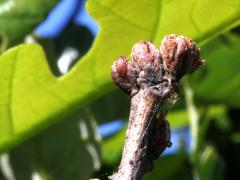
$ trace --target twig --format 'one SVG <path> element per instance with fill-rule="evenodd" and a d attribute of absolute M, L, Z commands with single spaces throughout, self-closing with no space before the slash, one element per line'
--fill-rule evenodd
<path fill-rule="evenodd" d="M 179 81 L 183 75 L 190 73 L 197 69 L 197 68 L 205 62 L 200 59 L 200 51 L 192 40 L 182 36 L 170 35 L 165 37 L 160 48 L 160 51 L 151 43 L 147 41 L 141 41 L 135 45 L 132 50 L 132 61 L 130 61 L 125 57 L 121 57 L 112 65 L 112 77 L 117 86 L 118 86 L 128 94 L 131 96 L 131 104 L 128 128 L 126 134 L 125 143 L 121 162 L 117 173 L 114 174 L 109 178 L 113 180 L 140 180 L 146 172 L 150 171 L 153 167 L 153 160 L 157 159 L 161 153 L 165 150 L 165 148 L 171 145 L 170 140 L 170 129 L 168 123 L 165 119 L 165 116 L 169 109 L 169 102 L 175 103 L 179 87 Z"/>

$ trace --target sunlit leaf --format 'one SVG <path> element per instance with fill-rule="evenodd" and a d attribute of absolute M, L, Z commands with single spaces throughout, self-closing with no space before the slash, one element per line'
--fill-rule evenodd
<path fill-rule="evenodd" d="M 158 45 L 163 36 L 170 33 L 176 33 L 188 36 L 201 43 L 214 36 L 232 27 L 237 24 L 240 13 L 237 6 L 238 0 L 228 1 L 224 3 L 220 3 L 216 0 L 209 2 L 208 0 L 196 1 L 184 0 L 186 1 L 161 1 L 159 0 L 147 1 L 134 0 L 130 1 L 124 0 L 120 1 L 114 0 L 88 0 L 88 8 L 90 12 L 100 24 L 101 29 L 91 49 L 73 69 L 67 74 L 57 79 L 51 73 L 43 53 L 39 47 L 35 45 L 26 45 L 20 46 L 7 52 L 0 57 L 0 125 L 1 129 L 0 134 L 0 151 L 6 150 L 16 144 L 44 129 L 73 111 L 85 105 L 98 97 L 111 91 L 114 86 L 110 78 L 110 67 L 115 58 L 124 54 L 128 55 L 133 44 L 141 39 L 151 40 Z"/>

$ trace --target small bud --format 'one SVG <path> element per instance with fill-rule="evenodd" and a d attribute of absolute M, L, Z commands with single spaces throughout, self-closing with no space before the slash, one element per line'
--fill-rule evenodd
<path fill-rule="evenodd" d="M 124 78 L 125 77 L 127 73 L 127 69 L 128 59 L 125 57 L 121 56 L 120 58 L 116 60 L 112 67 L 112 75 L 116 77 Z"/>
<path fill-rule="evenodd" d="M 121 57 L 116 60 L 112 66 L 112 73 L 111 71 L 112 78 L 116 85 L 126 92 L 128 94 L 130 94 L 131 93 L 132 85 L 133 87 L 132 82 L 134 78 L 132 77 L 131 76 L 133 69 L 132 65 L 126 57 L 121 56 Z"/>
<path fill-rule="evenodd" d="M 132 57 L 132 61 L 130 61 L 125 57 L 122 56 L 118 59 L 115 62 L 112 66 L 112 78 L 116 84 L 120 88 L 130 95 L 134 95 L 138 90 L 142 88 L 149 87 L 152 93 L 159 96 L 165 96 L 169 98 L 168 96 L 177 93 L 178 86 L 178 82 L 183 75 L 190 73 L 196 70 L 200 65 L 204 64 L 204 60 L 200 60 L 200 49 L 196 47 L 195 43 L 190 39 L 185 37 L 172 34 L 165 37 L 160 48 L 160 52 L 155 46 L 155 45 L 148 41 L 140 41 L 133 46 L 131 55 Z"/>
<path fill-rule="evenodd" d="M 156 47 L 155 45 L 148 41 L 140 41 L 134 45 L 132 49 L 132 53 L 131 54 L 134 62 L 138 65 L 140 69 L 143 69 L 147 67 L 148 66 L 150 66 L 155 70 L 160 63 L 160 56 L 159 51 Z"/>
<path fill-rule="evenodd" d="M 191 73 L 197 69 L 198 67 L 204 63 L 200 58 L 200 49 L 196 47 L 195 43 L 190 39 L 182 36 L 174 35 L 176 34 L 172 34 L 167 36 L 163 39 L 162 44 L 160 48 L 160 53 L 162 57 L 163 61 L 163 68 L 168 72 L 175 75 L 177 79 L 179 79 L 184 75 L 190 73 Z"/>

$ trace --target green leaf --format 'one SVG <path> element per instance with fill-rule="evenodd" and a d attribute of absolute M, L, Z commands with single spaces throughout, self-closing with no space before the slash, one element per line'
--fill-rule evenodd
<path fill-rule="evenodd" d="M 190 82 L 196 96 L 207 102 L 216 103 L 223 103 L 228 104 L 234 106 L 240 106 L 240 93 L 238 90 L 240 87 L 240 73 L 239 69 L 240 65 L 240 57 L 239 53 L 240 45 L 240 36 L 232 33 L 228 33 L 221 36 L 211 41 L 202 48 L 203 55 L 207 60 L 207 65 L 201 69 L 190 77 Z"/>
<path fill-rule="evenodd" d="M 16 144 L 44 129 L 73 111 L 85 105 L 98 97 L 111 91 L 114 86 L 110 78 L 110 67 L 115 58 L 124 54 L 128 55 L 132 45 L 141 39 L 151 40 L 159 45 L 163 36 L 169 33 L 176 33 L 185 35 L 191 37 L 200 43 L 236 25 L 239 19 L 238 0 L 222 3 L 216 0 L 211 1 L 205 0 L 193 2 L 189 0 L 181 1 L 161 1 L 159 0 L 147 1 L 134 0 L 130 1 L 124 0 L 120 1 L 114 0 L 88 0 L 88 8 L 92 14 L 100 24 L 101 29 L 90 51 L 82 59 L 68 74 L 57 79 L 51 74 L 42 50 L 37 45 L 28 45 L 20 46 L 7 52 L 0 57 L 0 125 L 1 129 L 0 134 L 0 151 L 6 150 Z M 211 10 L 207 9 L 211 6 Z"/>
<path fill-rule="evenodd" d="M 16 180 L 31 180 L 34 174 L 41 177 L 41 179 L 56 180 L 74 180 L 79 179 L 84 180 L 88 180 L 94 170 L 99 170 L 100 166 L 100 154 L 99 137 L 96 133 L 96 127 L 94 121 L 87 111 L 83 111 L 75 113 L 67 117 L 62 121 L 31 139 L 23 143 L 10 151 L 8 155 L 2 155 L 9 157 L 11 170 L 13 173 Z M 7 171 L 4 166 L 0 169 Z"/>
<path fill-rule="evenodd" d="M 107 122 L 119 119 L 123 119 L 124 120 L 128 119 L 130 108 L 130 99 L 124 92 L 119 89 L 118 89 L 98 99 L 89 105 L 89 107 L 94 115 L 96 119 L 97 122 L 100 123 Z"/>
<path fill-rule="evenodd" d="M 20 42 L 24 37 L 27 33 L 31 33 L 31 32 L 35 27 L 37 25 L 46 17 L 48 13 L 56 4 L 59 0 L 24 0 L 0 0 L 0 35 L 2 40 L 9 46 Z"/>
<path fill-rule="evenodd" d="M 176 111 L 172 111 L 166 116 L 168 117 L 166 117 L 170 124 L 170 127 L 173 128 L 179 128 L 183 126 L 188 124 L 188 115 L 186 111 L 187 110 L 174 110 Z"/>
<path fill-rule="evenodd" d="M 216 152 L 213 147 L 207 146 L 204 150 L 200 155 L 199 159 L 197 163 L 197 176 L 199 176 L 199 179 L 210 180 L 214 179 L 219 180 L 223 180 L 224 178 L 224 167 L 223 163 Z"/>
<path fill-rule="evenodd" d="M 235 143 L 240 144 L 240 132 L 237 132 L 233 134 L 231 138 L 233 143 Z"/>
<path fill-rule="evenodd" d="M 180 154 L 163 156 L 159 159 L 154 161 L 154 169 L 150 172 L 145 175 L 144 179 L 147 180 L 157 180 L 161 179 L 166 180 L 171 180 L 175 179 L 188 180 L 192 179 L 191 176 L 191 172 L 189 168 L 190 165 L 186 156 L 187 155 L 182 154 L 178 153 Z"/>

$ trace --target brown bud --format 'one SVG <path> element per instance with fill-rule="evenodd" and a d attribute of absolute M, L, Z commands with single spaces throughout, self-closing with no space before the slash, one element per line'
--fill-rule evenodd
<path fill-rule="evenodd" d="M 132 49 L 132 53 L 131 54 L 134 62 L 138 65 L 140 69 L 144 69 L 145 67 L 150 66 L 155 70 L 160 63 L 160 56 L 159 51 L 156 47 L 155 45 L 148 41 L 140 41 L 134 45 Z"/>
<path fill-rule="evenodd" d="M 175 75 L 177 79 L 179 79 L 184 75 L 192 72 L 198 68 L 198 67 L 204 63 L 200 58 L 200 49 L 196 47 L 195 43 L 190 39 L 182 36 L 174 35 L 176 34 L 172 34 L 167 36 L 163 39 L 160 49 L 160 53 L 162 57 L 163 61 L 163 68 L 168 72 Z"/>
<path fill-rule="evenodd" d="M 114 77 L 118 77 L 123 78 L 125 77 L 127 73 L 127 69 L 128 59 L 125 57 L 121 56 L 120 58 L 116 60 L 112 67 L 112 74 Z"/>
<path fill-rule="evenodd" d="M 121 56 L 121 57 L 116 60 L 112 66 L 112 73 L 111 71 L 112 78 L 116 84 L 116 85 L 122 89 L 127 93 L 130 94 L 131 92 L 133 81 L 133 79 L 135 78 L 131 77 L 133 73 L 133 69 L 132 65 L 126 57 Z"/>

